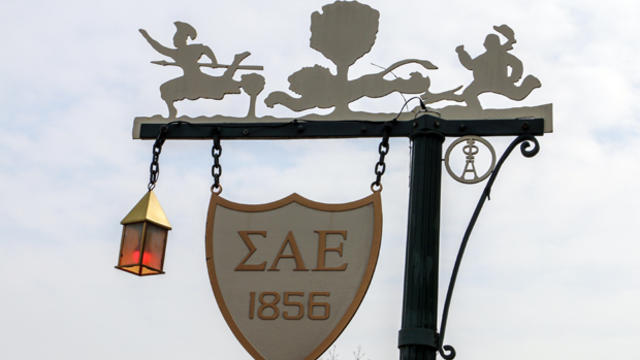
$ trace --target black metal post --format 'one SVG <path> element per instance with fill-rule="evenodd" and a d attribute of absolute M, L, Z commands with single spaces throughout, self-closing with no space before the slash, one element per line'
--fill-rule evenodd
<path fill-rule="evenodd" d="M 400 360 L 432 360 L 436 358 L 437 346 L 438 274 L 441 183 L 442 147 L 444 136 L 438 132 L 419 132 L 413 136 L 408 222 L 405 268 L 402 325 L 399 335 Z"/>

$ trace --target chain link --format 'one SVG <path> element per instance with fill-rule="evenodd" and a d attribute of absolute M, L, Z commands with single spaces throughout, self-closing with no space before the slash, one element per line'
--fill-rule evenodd
<path fill-rule="evenodd" d="M 162 126 L 158 135 L 154 143 L 152 150 L 152 161 L 150 165 L 150 174 L 148 188 L 149 191 L 153 190 L 158 179 L 160 170 L 159 165 L 159 156 L 162 150 L 162 147 L 166 139 L 167 134 L 168 130 L 168 125 Z"/>
<path fill-rule="evenodd" d="M 218 134 L 216 134 L 213 140 L 213 144 L 211 152 L 214 162 L 214 163 L 211 169 L 211 173 L 214 179 L 214 183 L 211 187 L 211 191 L 215 193 L 219 193 L 222 191 L 222 187 L 220 184 L 220 177 L 222 173 L 222 169 L 220 163 L 220 158 L 222 151 L 220 142 L 220 138 Z"/>
<path fill-rule="evenodd" d="M 374 192 L 378 192 L 382 190 L 381 178 L 384 173 L 386 169 L 385 157 L 389 150 L 389 141 L 391 126 L 388 122 L 383 129 L 383 137 L 381 142 L 378 148 L 379 155 L 379 159 L 374 168 L 374 172 L 376 176 L 375 181 L 371 185 L 371 190 Z"/>

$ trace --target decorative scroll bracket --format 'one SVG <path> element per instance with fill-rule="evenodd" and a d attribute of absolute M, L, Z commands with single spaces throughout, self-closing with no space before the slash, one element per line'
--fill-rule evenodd
<path fill-rule="evenodd" d="M 539 151 L 540 147 L 536 137 L 531 135 L 520 135 L 508 146 L 498 161 L 487 183 L 479 200 L 463 237 L 454 265 L 449 283 L 444 305 L 442 319 L 438 336 L 438 351 L 443 358 L 449 360 L 455 358 L 456 354 L 455 349 L 450 345 L 444 345 L 444 340 L 451 300 L 457 277 L 461 263 L 468 241 L 485 202 L 490 196 L 491 189 L 504 162 L 519 143 L 522 155 L 528 158 L 535 156 Z M 534 148 L 529 149 L 532 143 Z"/>

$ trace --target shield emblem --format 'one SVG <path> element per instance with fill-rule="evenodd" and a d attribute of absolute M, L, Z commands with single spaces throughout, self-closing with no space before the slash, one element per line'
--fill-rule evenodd
<path fill-rule="evenodd" d="M 363 199 L 343 204 L 328 204 L 311 201 L 295 193 L 275 202 L 257 205 L 234 203 L 215 194 L 211 198 L 207 221 L 206 242 L 207 263 L 210 279 L 217 303 L 229 327 L 240 342 L 255 359 L 282 360 L 316 359 L 333 343 L 353 317 L 367 290 L 375 270 L 381 242 L 382 220 L 380 194 L 377 192 Z"/>

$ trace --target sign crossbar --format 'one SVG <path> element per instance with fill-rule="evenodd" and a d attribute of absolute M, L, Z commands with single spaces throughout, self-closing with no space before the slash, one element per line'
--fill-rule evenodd
<path fill-rule="evenodd" d="M 458 137 L 467 135 L 488 136 L 514 136 L 526 134 L 538 136 L 544 135 L 544 118 L 484 120 L 446 120 L 430 115 L 423 115 L 412 121 L 351 121 L 347 120 L 335 121 L 319 121 L 293 120 L 289 122 L 237 123 L 183 123 L 169 127 L 166 139 L 213 139 L 216 135 L 221 139 L 304 139 L 378 137 L 383 136 L 385 125 L 392 123 L 389 135 L 393 137 L 412 137 L 420 131 L 433 131 L 448 137 Z M 155 140 L 161 128 L 167 124 L 146 123 L 140 125 L 140 139 Z"/>

